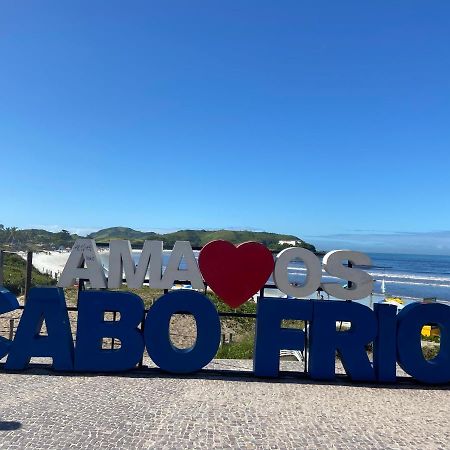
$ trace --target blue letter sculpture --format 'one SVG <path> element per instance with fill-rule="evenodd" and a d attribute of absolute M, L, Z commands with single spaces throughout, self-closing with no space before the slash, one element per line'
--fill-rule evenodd
<path fill-rule="evenodd" d="M 175 373 L 190 373 L 201 369 L 215 357 L 220 343 L 220 319 L 214 304 L 205 296 L 195 291 L 181 290 L 164 295 L 157 300 L 149 311 L 144 323 L 144 304 L 140 297 L 132 293 L 91 290 L 80 292 L 76 343 L 75 350 L 63 289 L 39 287 L 31 289 L 13 342 L 0 336 L 0 358 L 7 356 L 5 369 L 21 370 L 26 368 L 32 357 L 52 357 L 55 370 L 101 372 L 124 371 L 136 367 L 146 347 L 150 358 L 163 370 Z M 279 373 L 279 350 L 304 350 L 306 337 L 304 330 L 281 328 L 282 320 L 301 320 L 310 322 L 308 371 L 312 380 L 331 380 L 335 378 L 335 353 L 339 353 L 345 370 L 352 380 L 363 381 L 396 382 L 396 362 L 412 377 L 422 382 L 431 384 L 450 383 L 450 306 L 441 303 L 425 304 L 415 303 L 407 306 L 397 315 L 396 306 L 375 304 L 373 313 L 368 307 L 355 302 L 262 298 L 258 301 L 254 356 L 254 372 L 255 376 L 276 377 Z M 171 316 L 178 313 L 192 315 L 196 321 L 197 333 L 195 344 L 189 349 L 179 349 L 172 344 L 169 332 Z M 421 329 L 427 324 L 436 324 L 440 329 L 440 350 L 435 358 L 426 361 L 422 350 Z M 0 286 L 0 314 L 11 312 L 20 307 L 15 296 Z M 103 349 L 104 338 L 118 339 L 121 345 L 118 349 Z M 109 312 L 120 312 L 120 320 L 106 321 L 104 315 Z M 365 346 L 373 341 L 373 365 L 369 360 Z M 348 330 L 338 331 L 336 325 L 340 321 L 351 322 Z M 41 334 L 44 323 L 48 334 Z"/>
<path fill-rule="evenodd" d="M 75 351 L 75 371 L 99 371 L 103 372 L 128 370 L 136 366 L 143 354 L 144 344 L 142 333 L 138 328 L 144 317 L 144 305 L 142 299 L 133 293 L 125 292 L 114 292 L 89 290 L 80 292 L 79 299 L 79 307 L 77 331 L 77 339 Z M 120 349 L 102 349 L 103 338 L 114 338 L 120 340 L 121 345 Z M 104 312 L 120 312 L 120 321 L 104 321 Z"/>
<path fill-rule="evenodd" d="M 436 303 L 437 304 L 411 304 L 405 307 L 398 315 L 397 341 L 398 363 L 404 370 L 417 380 L 427 383 L 445 383 L 450 382 L 450 307 L 445 305 Z M 439 325 L 440 331 L 440 351 L 436 357 L 427 361 L 424 357 L 421 346 L 421 328 L 427 324 L 435 324 Z"/>
<path fill-rule="evenodd" d="M 348 301 L 316 301 L 314 303 L 314 318 L 311 326 L 309 371 L 311 378 L 321 380 L 331 380 L 335 378 L 335 352 L 339 352 L 345 370 L 351 379 L 361 381 L 375 381 L 375 375 L 364 346 L 374 340 L 377 331 L 375 315 L 369 308 L 361 304 Z M 351 329 L 344 331 L 336 331 L 336 324 L 339 320 L 351 322 Z"/>
<path fill-rule="evenodd" d="M 175 373 L 190 373 L 201 369 L 212 360 L 217 352 L 220 342 L 220 320 L 216 309 L 212 302 L 205 296 L 197 292 L 185 290 L 166 294 L 159 298 L 148 312 L 145 324 L 145 341 L 148 353 L 152 360 L 163 370 Z M 172 315 L 179 312 L 192 314 L 196 320 L 197 332 L 196 342 L 191 348 L 185 349 L 176 348 L 170 340 L 169 327 Z"/>
<path fill-rule="evenodd" d="M 53 357 L 53 369 L 68 371 L 73 370 L 73 344 L 70 325 L 63 289 L 53 287 L 45 288 L 31 288 L 27 300 L 6 364 L 6 369 L 19 370 L 24 369 L 28 364 L 31 357 Z M 47 336 L 39 335 L 44 321 L 47 329 Z"/>
<path fill-rule="evenodd" d="M 11 312 L 19 308 L 19 304 L 16 297 L 12 293 L 0 285 L 0 314 Z M 7 355 L 9 351 L 12 344 L 10 340 L 0 336 L 0 359 Z"/>
<path fill-rule="evenodd" d="M 281 324 L 282 320 L 298 320 L 311 321 L 313 312 L 313 306 L 312 302 L 308 300 L 260 298 L 257 304 L 257 321 L 255 341 L 254 368 L 255 375 L 260 376 L 274 377 L 278 376 L 279 370 L 279 358 L 281 349 L 288 350 L 303 350 L 305 345 L 305 334 L 303 330 L 295 329 L 281 328 Z"/>
<path fill-rule="evenodd" d="M 376 303 L 374 306 L 374 312 L 376 316 L 378 329 L 376 338 L 373 345 L 373 362 L 377 381 L 384 382 L 396 382 L 397 344 L 397 335 L 396 331 L 397 325 L 397 307 L 394 305 Z"/>

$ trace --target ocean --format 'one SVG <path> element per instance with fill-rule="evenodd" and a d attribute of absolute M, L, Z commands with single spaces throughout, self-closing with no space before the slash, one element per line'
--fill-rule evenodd
<path fill-rule="evenodd" d="M 372 258 L 372 267 L 365 270 L 372 275 L 375 281 L 373 293 L 382 294 L 382 282 L 384 278 L 386 295 L 417 299 L 435 297 L 439 300 L 450 300 L 450 256 L 403 254 L 372 253 L 368 255 Z M 289 269 L 291 281 L 301 283 L 305 276 L 305 270 L 301 263 L 292 262 Z M 323 281 L 333 281 L 333 278 L 324 274 Z"/>
<path fill-rule="evenodd" d="M 450 300 L 450 256 L 432 255 L 388 254 L 370 254 L 374 268 L 369 271 L 377 281 L 375 284 L 375 292 L 381 292 L 381 284 L 380 280 L 385 279 L 386 293 L 394 295 L 418 298 L 435 297 L 442 300 Z"/>

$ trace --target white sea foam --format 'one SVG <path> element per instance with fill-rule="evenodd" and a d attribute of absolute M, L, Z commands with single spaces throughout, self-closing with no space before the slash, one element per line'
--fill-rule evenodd
<path fill-rule="evenodd" d="M 408 280 L 421 280 L 428 281 L 445 282 L 450 283 L 450 277 L 438 277 L 430 275 L 431 276 L 427 276 L 420 274 L 414 274 L 392 273 L 383 273 L 383 274 L 372 272 L 367 272 L 372 276 L 378 280 L 386 279 L 386 283 L 389 278 L 396 278 Z"/>
<path fill-rule="evenodd" d="M 450 277 L 429 275 L 417 274 L 392 273 L 384 272 L 383 273 L 377 272 L 368 272 L 376 281 L 380 281 L 384 278 L 388 283 L 390 279 L 398 279 L 399 281 L 403 280 L 411 280 L 411 285 L 420 281 L 424 284 L 428 284 L 437 285 L 433 282 L 448 283 L 448 285 L 442 285 L 445 286 L 450 286 Z M 295 272 L 303 273 L 308 270 L 304 267 L 292 266 L 288 266 L 288 271 L 291 273 L 297 273 Z M 321 273 L 326 273 L 323 269 Z M 404 281 L 405 285 L 409 281 Z"/>
<path fill-rule="evenodd" d="M 385 283 L 388 284 L 399 284 L 410 285 L 425 286 L 440 287 L 449 288 L 450 286 L 449 284 L 433 284 L 426 282 L 403 281 L 397 280 L 386 280 Z"/>

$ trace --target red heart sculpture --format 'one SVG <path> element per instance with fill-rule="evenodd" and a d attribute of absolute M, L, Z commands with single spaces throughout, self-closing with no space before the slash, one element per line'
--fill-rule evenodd
<path fill-rule="evenodd" d="M 222 240 L 215 240 L 205 245 L 200 252 L 198 260 L 199 266 L 204 279 L 214 292 L 228 305 L 233 308 L 237 308 L 248 300 L 264 286 L 274 269 L 274 261 L 271 252 L 262 244 L 255 242 L 248 242 L 235 246 L 230 242 Z"/>

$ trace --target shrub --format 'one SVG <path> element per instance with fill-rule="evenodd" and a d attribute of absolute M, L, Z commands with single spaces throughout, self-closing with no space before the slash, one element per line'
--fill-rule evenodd
<path fill-rule="evenodd" d="M 26 271 L 26 262 L 19 256 L 17 254 L 5 253 L 4 258 L 4 265 L 3 269 L 4 277 L 4 287 L 16 295 L 20 295 L 25 287 Z M 52 279 L 49 275 L 43 274 L 33 267 L 32 272 L 31 286 L 46 285 L 52 285 L 56 284 L 56 280 Z"/>

